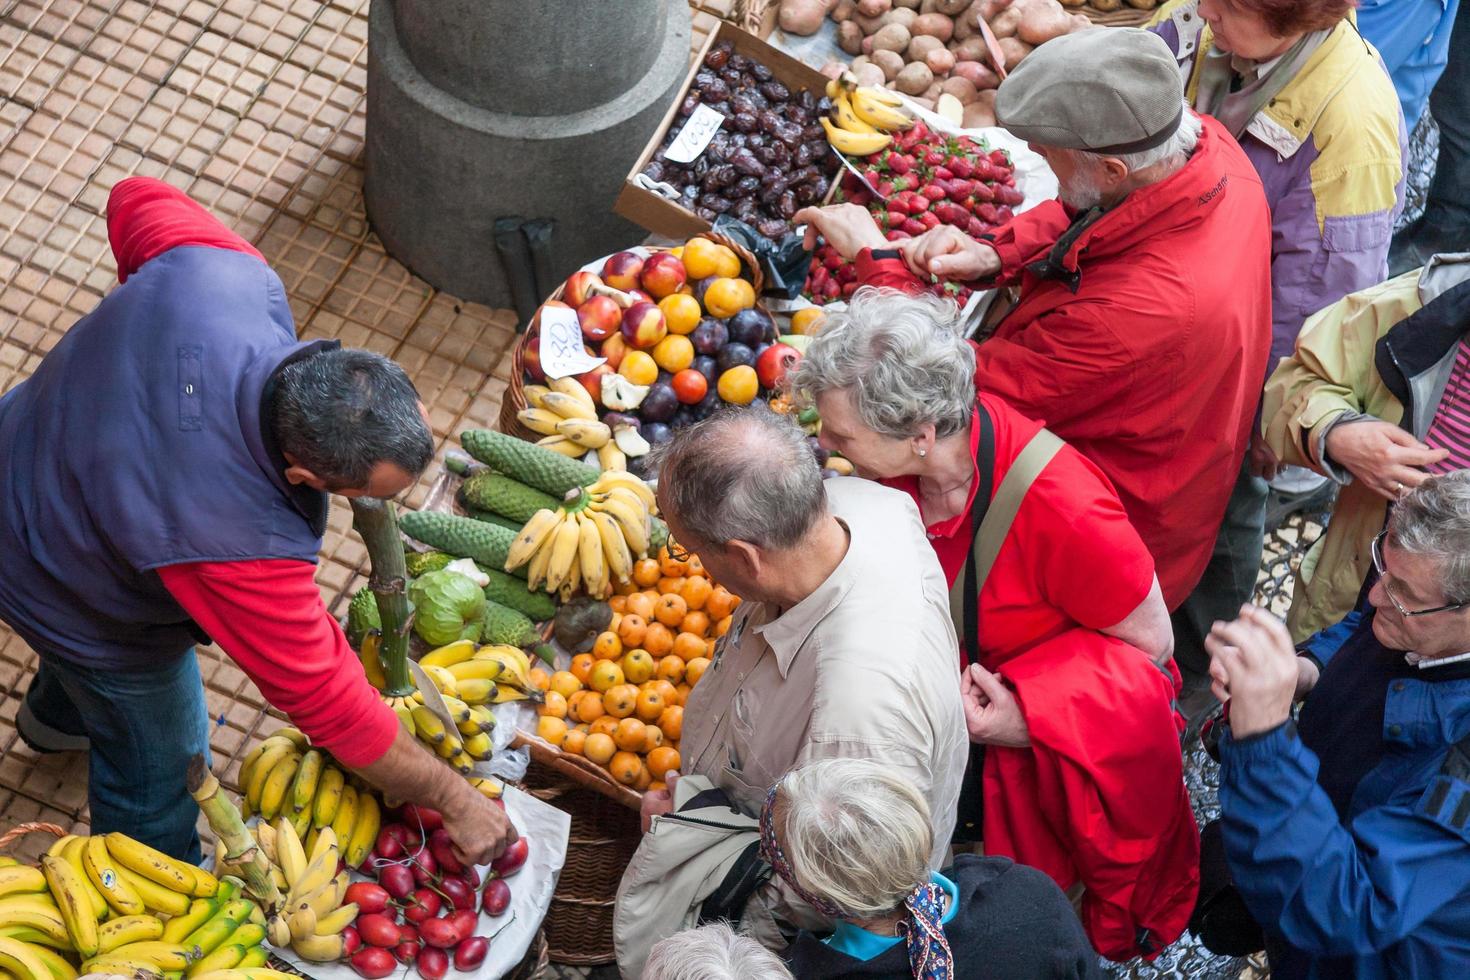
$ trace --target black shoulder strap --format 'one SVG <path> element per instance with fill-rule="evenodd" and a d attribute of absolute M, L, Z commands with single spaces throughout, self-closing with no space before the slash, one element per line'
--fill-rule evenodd
<path fill-rule="evenodd" d="M 969 586 L 977 577 L 975 541 L 990 505 L 993 492 L 993 479 L 995 460 L 995 442 L 993 424 L 983 405 L 977 401 L 977 411 L 980 427 L 980 435 L 976 461 L 978 483 L 971 512 L 971 537 L 966 559 L 964 578 L 966 585 L 963 592 L 964 614 L 964 631 L 961 639 L 968 663 L 977 663 L 980 659 L 978 647 L 978 589 Z"/>

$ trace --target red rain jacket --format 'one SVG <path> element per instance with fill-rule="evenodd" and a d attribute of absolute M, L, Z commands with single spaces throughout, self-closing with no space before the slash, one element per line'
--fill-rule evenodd
<path fill-rule="evenodd" d="M 1270 215 L 1259 177 L 1239 146 L 1217 122 L 1206 116 L 1198 147 L 1184 168 L 1161 182 L 1142 188 L 1087 227 L 1058 260 L 1059 272 L 1043 279 L 1036 270 L 1071 223 L 1072 213 L 1055 199 L 1020 215 L 995 232 L 992 243 L 1002 259 L 1001 284 L 1020 283 L 1020 301 L 989 339 L 977 346 L 977 385 L 1048 428 L 1096 463 L 1107 475 L 1155 561 L 1165 602 L 1172 611 L 1190 594 L 1208 562 L 1245 450 L 1258 402 L 1271 340 Z M 912 289 L 919 284 L 898 259 L 874 260 L 866 251 L 859 259 L 859 276 L 865 284 Z"/>

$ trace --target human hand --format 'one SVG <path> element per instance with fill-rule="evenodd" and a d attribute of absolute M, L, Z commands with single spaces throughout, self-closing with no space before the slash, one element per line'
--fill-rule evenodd
<path fill-rule="evenodd" d="M 863 248 L 887 248 L 887 239 L 868 210 L 856 204 L 845 203 L 819 207 L 808 207 L 800 210 L 791 218 L 793 225 L 806 225 L 803 245 L 810 252 L 816 248 L 819 235 L 844 258 L 852 261 Z"/>
<path fill-rule="evenodd" d="M 950 226 L 941 225 L 917 237 L 899 241 L 896 246 L 911 271 L 927 281 L 931 277 L 962 282 L 991 277 L 1001 270 L 1000 258 L 993 248 Z"/>
<path fill-rule="evenodd" d="M 680 774 L 671 770 L 667 774 L 666 789 L 644 791 L 640 805 L 640 823 L 642 832 L 646 834 L 650 830 L 653 818 L 673 812 L 674 806 L 674 790 Z"/>
<path fill-rule="evenodd" d="M 1281 468 L 1280 460 L 1258 431 L 1253 428 L 1248 449 L 1248 466 L 1252 475 L 1268 481 L 1275 478 Z"/>
<path fill-rule="evenodd" d="M 445 830 L 449 833 L 456 856 L 467 865 L 484 865 L 499 857 L 518 837 L 518 833 L 501 805 L 485 797 L 465 783 L 467 793 L 458 795 L 454 804 L 442 811 Z"/>
<path fill-rule="evenodd" d="M 1429 477 L 1422 467 L 1445 460 L 1449 455 L 1446 449 L 1431 449 L 1399 426 L 1375 419 L 1342 423 L 1331 427 L 1325 441 L 1326 452 L 1333 462 L 1345 468 L 1370 490 L 1391 501 L 1397 499 L 1404 490 L 1416 487 Z"/>
<path fill-rule="evenodd" d="M 998 675 L 991 673 L 978 664 L 972 664 L 961 676 L 961 696 L 970 740 L 983 744 L 1019 748 L 1030 746 L 1029 732 L 1024 715 L 1014 695 Z"/>
<path fill-rule="evenodd" d="M 1211 657 L 1209 672 L 1215 697 L 1230 702 L 1230 722 L 1232 733 L 1241 738 L 1271 730 L 1289 718 L 1291 706 L 1301 677 L 1297 656 L 1288 631 L 1282 622 L 1263 609 L 1248 605 L 1242 607 L 1240 617 L 1231 623 L 1215 622 L 1204 644 Z"/>
<path fill-rule="evenodd" d="M 1303 700 L 1314 688 L 1320 677 L 1320 669 L 1314 661 L 1308 657 L 1298 655 L 1297 660 L 1298 675 L 1293 698 L 1298 701 Z"/>

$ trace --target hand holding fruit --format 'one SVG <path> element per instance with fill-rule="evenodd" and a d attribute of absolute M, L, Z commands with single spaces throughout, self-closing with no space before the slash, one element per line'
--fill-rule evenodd
<path fill-rule="evenodd" d="M 463 863 L 470 866 L 486 864 L 497 858 L 518 839 L 517 831 L 500 805 L 467 786 L 467 792 L 459 794 L 458 805 L 444 812 L 444 827 L 453 842 L 454 855 Z"/>
<path fill-rule="evenodd" d="M 809 252 L 816 248 L 818 234 L 843 257 L 852 260 L 863 248 L 884 248 L 888 246 L 887 239 L 867 209 L 856 204 L 845 203 L 819 207 L 807 207 L 797 212 L 792 219 L 795 224 L 806 224 L 804 246 Z"/>
<path fill-rule="evenodd" d="M 898 242 L 897 248 L 912 272 L 926 280 L 932 276 L 945 281 L 967 282 L 996 275 L 1001 269 L 1000 259 L 994 248 L 972 238 L 953 226 L 941 225 L 920 236 Z"/>

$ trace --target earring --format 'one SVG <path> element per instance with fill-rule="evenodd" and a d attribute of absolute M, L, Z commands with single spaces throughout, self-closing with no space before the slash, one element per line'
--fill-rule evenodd
<path fill-rule="evenodd" d="M 921 458 L 927 456 L 926 450 L 922 449 L 918 449 L 917 453 Z"/>

